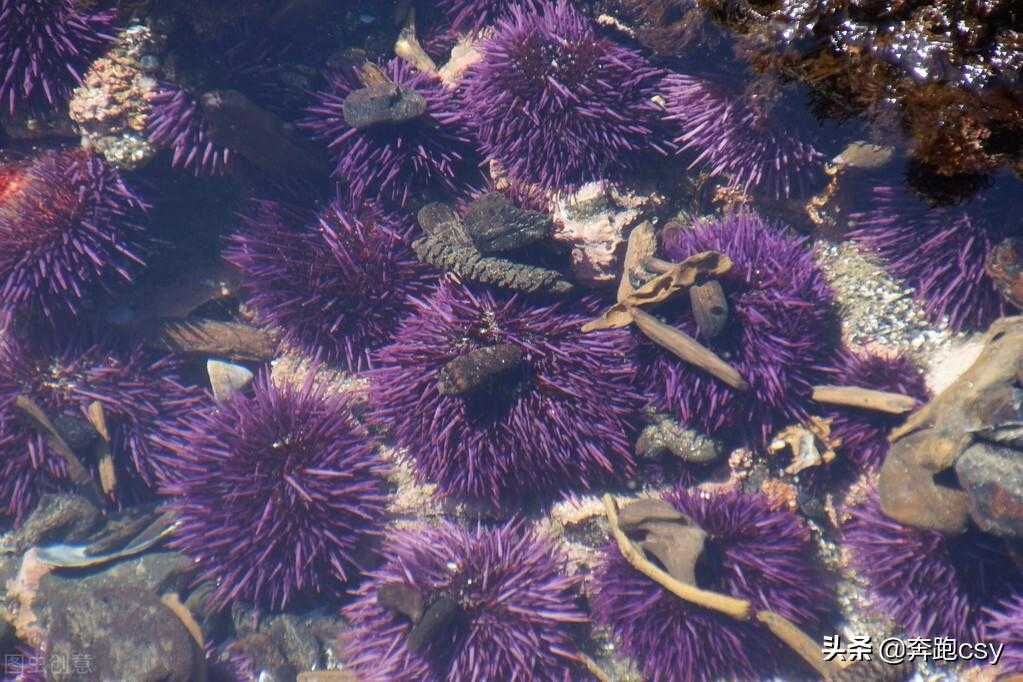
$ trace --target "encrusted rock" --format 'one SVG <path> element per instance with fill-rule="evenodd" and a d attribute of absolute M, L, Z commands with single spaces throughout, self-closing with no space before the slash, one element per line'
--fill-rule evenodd
<path fill-rule="evenodd" d="M 988 255 L 985 265 L 985 270 L 995 283 L 999 291 L 1007 302 L 1023 310 L 1023 238 L 1007 238 L 998 244 Z"/>
<path fill-rule="evenodd" d="M 721 447 L 716 441 L 694 430 L 685 428 L 672 418 L 659 415 L 653 423 L 644 428 L 636 442 L 635 451 L 638 457 L 655 457 L 667 452 L 685 461 L 693 463 L 708 463 L 718 458 L 721 453 Z"/>
<path fill-rule="evenodd" d="M 556 201 L 552 217 L 555 225 L 553 239 L 570 245 L 573 271 L 578 281 L 589 286 L 605 286 L 617 283 L 622 270 L 628 236 L 631 230 L 665 203 L 665 197 L 655 193 L 645 195 L 629 190 L 623 190 L 603 181 L 584 184 L 575 194 L 559 197 Z"/>
<path fill-rule="evenodd" d="M 1002 537 L 1023 538 L 1023 451 L 1012 448 L 977 442 L 969 448 L 957 460 L 955 470 L 960 484 L 968 496 L 970 517 L 981 529 Z"/>
<path fill-rule="evenodd" d="M 159 38 L 148 27 L 137 25 L 125 29 L 118 36 L 113 46 L 105 55 L 94 61 L 85 75 L 82 84 L 75 90 L 69 105 L 69 115 L 81 131 L 83 147 L 104 156 L 109 163 L 122 169 L 136 169 L 148 163 L 158 151 L 148 140 L 144 129 L 151 108 L 146 96 L 157 89 L 157 80 L 152 76 L 158 65 Z"/>

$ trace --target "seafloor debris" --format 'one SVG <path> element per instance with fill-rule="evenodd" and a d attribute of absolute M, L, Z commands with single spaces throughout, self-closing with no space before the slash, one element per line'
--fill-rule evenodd
<path fill-rule="evenodd" d="M 689 292 L 690 302 L 696 324 L 701 336 L 705 338 L 713 338 L 717 336 L 723 331 L 728 320 L 728 303 L 720 283 L 714 278 L 690 287 Z"/>
<path fill-rule="evenodd" d="M 246 367 L 236 364 L 214 359 L 208 359 L 206 365 L 207 373 L 214 398 L 217 402 L 221 402 L 236 392 L 245 390 L 252 382 L 254 378 L 254 373 Z"/>
<path fill-rule="evenodd" d="M 502 194 L 495 192 L 489 192 L 479 197 L 470 204 L 464 216 L 465 231 L 474 245 L 481 253 L 490 254 L 518 249 L 546 239 L 550 236 L 552 228 L 551 220 L 545 213 L 519 208 Z"/>
<path fill-rule="evenodd" d="M 558 294 L 568 293 L 575 287 L 559 272 L 538 266 L 517 263 L 504 258 L 484 256 L 473 247 L 457 245 L 435 237 L 429 236 L 414 241 L 412 247 L 420 260 L 442 269 L 450 271 L 461 278 L 501 287 L 530 293 L 542 291 Z"/>
<path fill-rule="evenodd" d="M 955 534 L 964 532 L 970 517 L 981 529 L 1010 537 L 1023 537 L 1023 477 L 1020 440 L 1023 429 L 1023 380 L 1019 374 L 1023 361 L 1023 316 L 998 319 L 986 333 L 984 349 L 971 367 L 958 379 L 891 433 L 892 446 L 880 472 L 879 491 L 883 512 L 903 524 Z M 954 468 L 962 489 L 941 482 Z"/>
<path fill-rule="evenodd" d="M 159 323 L 146 339 L 147 345 L 154 348 L 184 354 L 216 356 L 238 361 L 265 361 L 276 357 L 277 345 L 271 334 L 248 324 L 207 319 L 167 320 Z"/>
<path fill-rule="evenodd" d="M 917 404 L 916 399 L 911 396 L 895 393 L 864 388 L 857 386 L 840 386 L 820 385 L 813 387 L 812 400 L 825 404 L 852 407 L 882 412 L 895 415 L 904 414 L 914 409 Z"/>
<path fill-rule="evenodd" d="M 468 393 L 480 388 L 498 377 L 513 371 L 521 365 L 523 358 L 523 350 L 518 346 L 507 342 L 493 346 L 485 346 L 469 352 L 450 361 L 440 369 L 438 383 L 438 390 L 443 395 L 456 395 Z"/>
<path fill-rule="evenodd" d="M 787 427 L 777 434 L 776 438 L 768 447 L 768 452 L 777 453 L 787 449 L 792 453 L 792 461 L 785 469 L 785 473 L 795 475 L 808 468 L 822 466 L 834 460 L 836 456 L 835 450 L 841 446 L 841 441 L 832 437 L 830 427 L 831 420 L 812 415 L 806 423 Z"/>

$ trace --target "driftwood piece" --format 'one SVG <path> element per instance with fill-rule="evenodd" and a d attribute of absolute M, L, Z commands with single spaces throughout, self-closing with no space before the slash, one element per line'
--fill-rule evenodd
<path fill-rule="evenodd" d="M 934 477 L 952 468 L 965 450 L 979 437 L 992 433 L 1007 416 L 1002 403 L 1015 388 L 1023 357 L 1023 316 L 1001 318 L 993 323 L 985 336 L 985 346 L 975 362 L 956 381 L 891 432 L 892 445 L 881 469 L 878 488 L 882 510 L 890 517 L 903 524 L 957 535 L 966 529 L 971 510 L 969 491 L 940 484 Z M 984 526 L 984 519 L 977 519 L 979 525 Z"/>
<path fill-rule="evenodd" d="M 208 320 L 168 320 L 159 324 L 147 337 L 145 345 L 160 350 L 186 354 L 211 355 L 238 361 L 264 362 L 276 356 L 276 342 L 270 334 L 262 330 L 243 323 Z"/>
<path fill-rule="evenodd" d="M 717 280 L 712 279 L 704 283 L 692 285 L 689 289 L 690 302 L 694 318 L 701 337 L 710 339 L 719 336 L 727 324 L 728 316 L 728 304 L 722 286 Z"/>
<path fill-rule="evenodd" d="M 750 387 L 738 371 L 710 350 L 683 332 L 662 322 L 655 317 L 637 308 L 629 308 L 629 314 L 639 329 L 651 340 L 683 360 L 703 370 L 739 391 L 746 391 Z"/>
<path fill-rule="evenodd" d="M 700 277 L 716 277 L 727 273 L 732 265 L 731 259 L 720 253 L 709 251 L 696 254 L 673 266 L 668 272 L 658 275 L 639 287 L 625 292 L 624 296 L 600 317 L 585 324 L 582 328 L 584 332 L 629 326 L 633 321 L 632 311 L 640 306 L 651 305 L 666 300 L 676 293 L 695 284 Z M 619 294 L 623 293 L 620 287 Z"/>
<path fill-rule="evenodd" d="M 904 414 L 911 411 L 917 407 L 917 400 L 913 397 L 897 393 L 874 390 L 855 386 L 818 385 L 813 387 L 812 399 L 823 404 L 851 407 L 882 412 L 895 415 Z"/>
<path fill-rule="evenodd" d="M 694 585 L 683 583 L 655 565 L 646 558 L 643 553 L 627 536 L 620 526 L 617 506 L 611 495 L 603 495 L 603 501 L 611 533 L 622 555 L 630 565 L 680 598 L 690 603 L 719 612 L 741 621 L 750 620 L 752 609 L 749 601 L 702 589 Z"/>

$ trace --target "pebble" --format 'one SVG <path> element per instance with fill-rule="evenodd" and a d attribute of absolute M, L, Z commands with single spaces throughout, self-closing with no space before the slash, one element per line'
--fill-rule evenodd
<path fill-rule="evenodd" d="M 207 363 L 207 372 L 214 397 L 217 402 L 222 402 L 236 392 L 245 390 L 252 382 L 254 378 L 253 372 L 244 366 L 219 360 L 209 359 Z"/>

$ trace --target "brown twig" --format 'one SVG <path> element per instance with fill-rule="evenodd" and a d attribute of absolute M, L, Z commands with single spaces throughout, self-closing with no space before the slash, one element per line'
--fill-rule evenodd
<path fill-rule="evenodd" d="M 684 583 L 676 579 L 650 562 L 619 527 L 617 504 L 610 495 L 604 494 L 603 501 L 610 529 L 622 555 L 634 568 L 659 584 L 683 600 L 724 614 L 741 621 L 749 620 L 751 615 L 751 603 L 747 600 L 739 599 Z"/>
<path fill-rule="evenodd" d="M 830 679 L 840 672 L 840 668 L 823 659 L 819 644 L 794 624 L 778 614 L 770 611 L 758 611 L 756 615 L 757 620 L 764 624 L 775 636 L 788 646 L 808 664 L 812 667 L 825 679 Z"/>
<path fill-rule="evenodd" d="M 913 397 L 897 393 L 869 389 L 853 386 L 818 385 L 813 387 L 812 399 L 825 404 L 845 406 L 877 411 L 897 415 L 904 414 L 913 410 L 917 407 L 917 401 Z"/>
<path fill-rule="evenodd" d="M 748 391 L 749 386 L 736 369 L 730 365 L 713 352 L 685 333 L 660 321 L 655 317 L 638 308 L 630 306 L 629 311 L 637 327 L 652 341 L 687 362 L 707 372 L 738 391 Z"/>
<path fill-rule="evenodd" d="M 600 682 L 611 682 L 611 678 L 607 674 L 592 658 L 581 652 L 578 652 L 578 657 L 590 673 L 592 675 Z"/>

